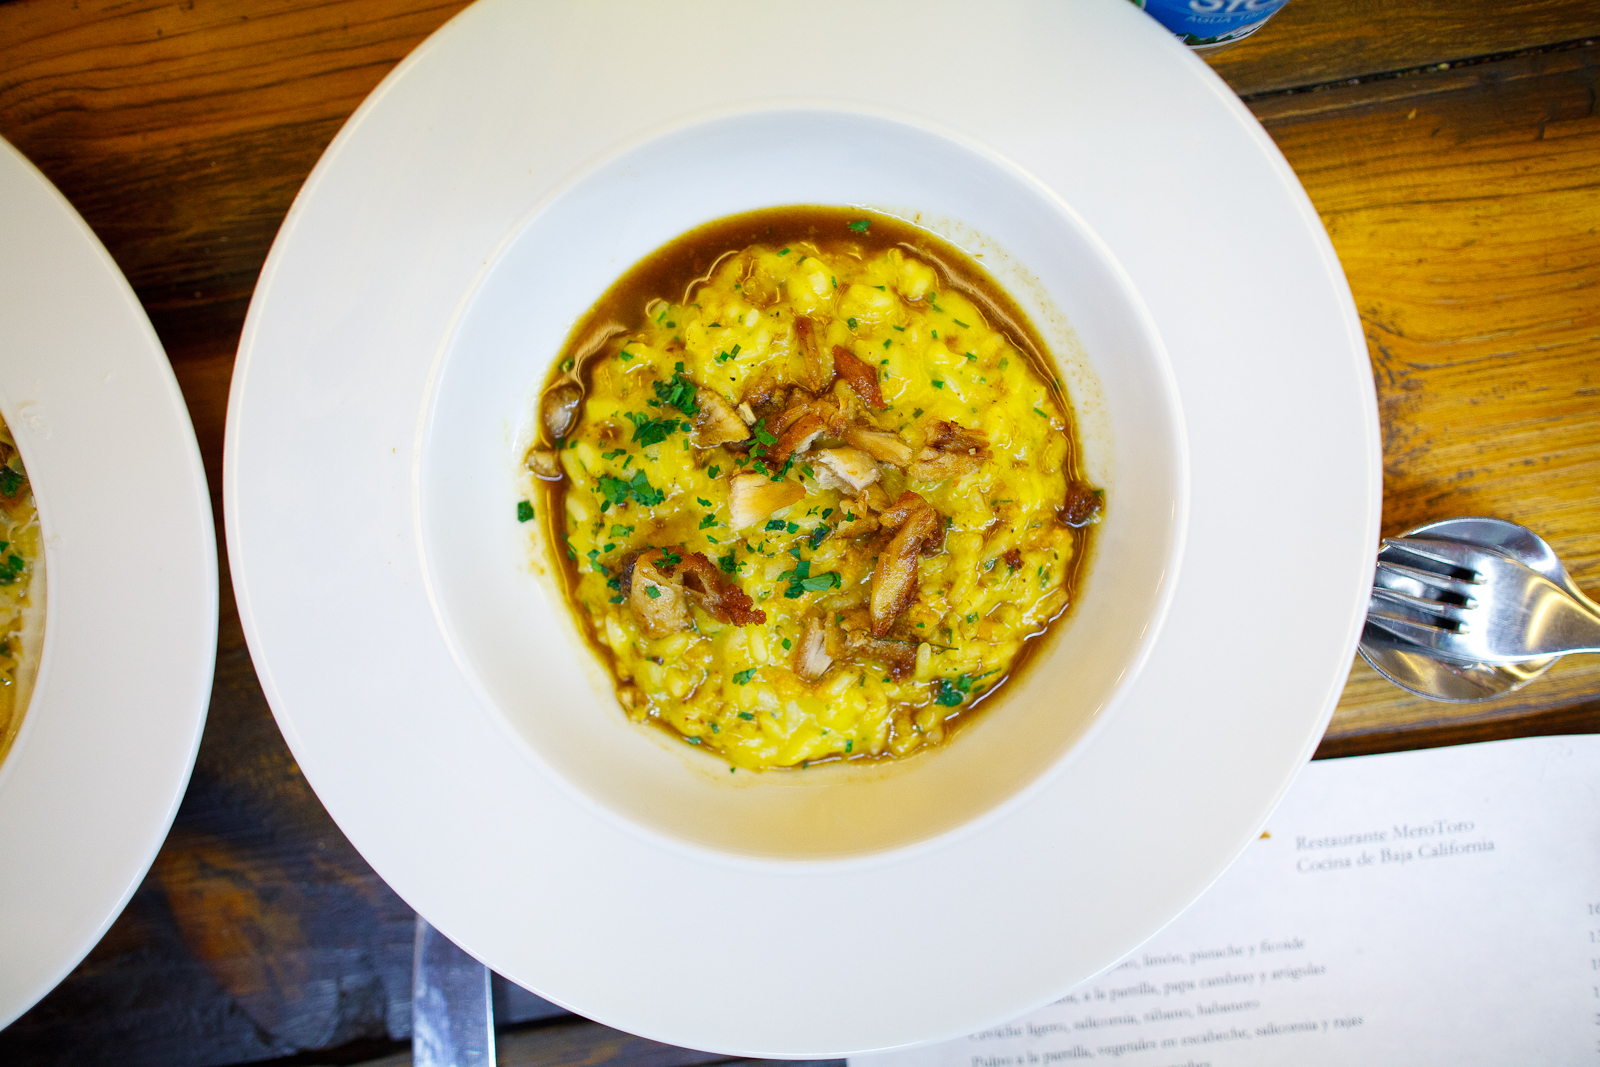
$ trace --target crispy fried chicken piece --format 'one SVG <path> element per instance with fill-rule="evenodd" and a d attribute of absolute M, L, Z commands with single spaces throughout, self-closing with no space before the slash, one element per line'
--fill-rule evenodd
<path fill-rule="evenodd" d="M 990 455 L 987 439 L 978 431 L 966 430 L 954 422 L 939 420 L 930 434 L 925 446 L 906 469 L 913 478 L 927 483 L 951 477 L 958 477 L 977 469 Z"/>
<path fill-rule="evenodd" d="M 792 455 L 806 451 L 815 439 L 825 433 L 826 425 L 822 416 L 814 411 L 807 410 L 791 423 L 782 433 L 770 453 L 771 461 L 780 465 Z"/>
<path fill-rule="evenodd" d="M 869 604 L 873 636 L 881 638 L 886 635 L 897 617 L 909 607 L 918 594 L 918 559 L 926 546 L 936 542 L 942 546 L 944 523 L 936 511 L 918 494 L 908 491 L 878 518 L 882 527 L 895 530 L 888 543 L 881 549 L 872 575 Z"/>
<path fill-rule="evenodd" d="M 687 606 L 691 600 L 719 621 L 741 626 L 765 623 L 765 612 L 756 608 L 748 595 L 701 552 L 687 552 L 683 545 L 643 550 L 624 558 L 621 584 L 629 607 L 648 636 L 660 636 L 688 629 L 693 622 Z"/>
<path fill-rule="evenodd" d="M 876 369 L 860 359 L 844 347 L 835 345 L 833 349 L 833 367 L 865 403 L 875 409 L 885 409 L 887 405 L 882 396 L 881 388 Z"/>
<path fill-rule="evenodd" d="M 816 469 L 817 483 L 824 488 L 835 488 L 857 492 L 878 481 L 881 475 L 871 456 L 861 450 L 847 447 L 818 449 L 813 455 L 817 465 Z"/>
<path fill-rule="evenodd" d="M 699 410 L 694 417 L 693 444 L 703 449 L 746 440 L 750 436 L 748 427 L 734 407 L 716 391 L 701 387 L 695 392 Z"/>
<path fill-rule="evenodd" d="M 740 473 L 730 479 L 729 520 L 731 528 L 737 531 L 766 520 L 772 512 L 795 503 L 804 497 L 805 491 L 799 481 L 773 482 L 764 476 L 752 473 Z"/>
<path fill-rule="evenodd" d="M 843 637 L 844 658 L 852 662 L 876 661 L 888 667 L 893 678 L 900 679 L 910 675 L 915 669 L 917 643 L 875 637 L 866 629 L 846 630 Z"/>
<path fill-rule="evenodd" d="M 833 659 L 826 649 L 827 628 L 817 617 L 808 615 L 804 621 L 801 635 L 793 656 L 793 671 L 807 682 L 813 682 L 822 677 L 831 666 Z"/>
<path fill-rule="evenodd" d="M 651 549 L 636 556 L 626 577 L 629 587 L 627 603 L 642 631 L 648 636 L 659 637 L 689 629 L 692 623 L 688 598 L 680 582 L 659 570 L 654 563 L 662 556 L 661 550 Z"/>
<path fill-rule="evenodd" d="M 822 392 L 835 378 L 835 356 L 827 351 L 823 342 L 820 329 L 808 316 L 796 316 L 795 326 L 798 343 L 805 365 L 807 381 L 813 391 Z"/>
<path fill-rule="evenodd" d="M 895 434 L 858 425 L 846 427 L 842 435 L 848 444 L 867 453 L 877 460 L 905 469 L 913 462 L 914 456 L 913 450 Z"/>
<path fill-rule="evenodd" d="M 1098 518 L 1103 501 L 1101 493 L 1092 487 L 1080 482 L 1071 482 L 1068 486 L 1064 504 L 1057 510 L 1057 519 L 1064 525 L 1075 528 L 1080 528 L 1094 522 Z"/>

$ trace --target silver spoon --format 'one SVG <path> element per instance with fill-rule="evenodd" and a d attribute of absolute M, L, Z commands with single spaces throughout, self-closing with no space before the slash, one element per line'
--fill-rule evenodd
<path fill-rule="evenodd" d="M 1552 656 L 1510 665 L 1462 664 L 1439 658 L 1421 648 L 1391 635 L 1369 622 L 1365 627 L 1358 651 L 1375 671 L 1402 689 L 1427 699 L 1456 703 L 1469 703 L 1491 699 L 1519 689 L 1541 675 L 1561 657 Z M 1419 535 L 1447 537 L 1497 548 L 1546 576 L 1580 598 L 1584 597 L 1546 541 L 1524 527 L 1503 520 L 1468 516 L 1431 523 L 1406 532 L 1403 537 Z"/>

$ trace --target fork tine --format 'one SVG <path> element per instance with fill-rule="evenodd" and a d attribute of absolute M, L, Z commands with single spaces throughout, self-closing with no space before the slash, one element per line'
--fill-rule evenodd
<path fill-rule="evenodd" d="M 1418 645 L 1458 657 L 1465 652 L 1459 636 L 1453 631 L 1373 609 L 1367 616 L 1367 621 L 1395 636 Z"/>
<path fill-rule="evenodd" d="M 1444 539 L 1420 537 L 1384 538 L 1382 545 L 1384 549 L 1391 549 L 1453 568 L 1472 572 L 1476 580 L 1481 582 L 1485 550 L 1460 542 Z"/>
<path fill-rule="evenodd" d="M 1469 633 L 1467 614 L 1476 604 L 1460 605 L 1452 604 L 1416 596 L 1380 586 L 1375 586 L 1371 594 L 1415 611 L 1454 623 L 1453 633 Z"/>
<path fill-rule="evenodd" d="M 1478 606 L 1473 594 L 1476 588 L 1483 584 L 1481 580 L 1477 581 L 1464 580 L 1430 571 L 1380 559 L 1377 564 L 1379 580 L 1391 575 L 1405 578 L 1461 596 L 1467 603 L 1463 606 L 1472 607 Z"/>

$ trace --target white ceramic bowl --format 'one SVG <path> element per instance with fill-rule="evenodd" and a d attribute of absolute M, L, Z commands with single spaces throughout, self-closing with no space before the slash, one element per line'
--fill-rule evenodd
<path fill-rule="evenodd" d="M 1162 343 L 1127 275 L 1079 216 L 1048 189 L 984 149 L 926 126 L 863 110 L 770 108 L 707 117 L 651 134 L 594 166 L 535 208 L 486 265 L 438 359 L 420 441 L 418 516 L 427 576 L 441 629 L 460 666 L 528 755 L 580 795 L 635 828 L 720 852 L 791 860 L 893 850 L 975 822 L 1067 762 L 1077 742 L 1113 709 L 1149 653 L 1173 589 L 1188 511 L 1188 467 L 1178 394 Z M 1076 413 L 1088 476 L 1108 494 L 1079 601 L 1020 680 L 944 746 L 903 761 L 835 763 L 801 772 L 729 775 L 724 761 L 624 719 L 603 669 L 578 635 L 556 588 L 529 564 L 535 528 L 512 520 L 539 390 L 574 321 L 635 261 L 694 226 L 738 212 L 792 203 L 862 206 L 912 221 L 975 254 L 1028 313 L 1054 355 Z"/>

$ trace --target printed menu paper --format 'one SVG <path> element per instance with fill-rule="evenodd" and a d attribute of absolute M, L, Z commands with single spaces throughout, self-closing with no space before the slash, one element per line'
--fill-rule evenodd
<path fill-rule="evenodd" d="M 1316 762 L 1306 766 L 1262 834 L 1204 896 L 1170 925 L 1114 967 L 1032 1014 L 962 1040 L 852 1058 L 849 1067 L 1065 1067 L 1096 1061 L 1142 1067 L 1241 1067 L 1272 1064 L 1600 1064 L 1600 735 L 1530 739 Z"/>

